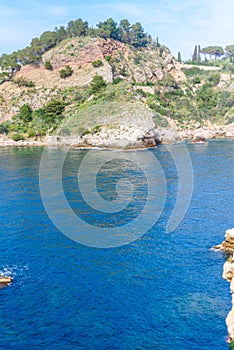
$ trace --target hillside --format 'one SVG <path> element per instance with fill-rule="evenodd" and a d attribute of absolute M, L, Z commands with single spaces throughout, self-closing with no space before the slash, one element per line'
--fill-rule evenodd
<path fill-rule="evenodd" d="M 87 36 L 66 38 L 50 49 L 46 50 L 37 64 L 25 64 L 11 76 L 3 79 L 0 88 L 0 131 L 15 140 L 30 139 L 46 139 L 49 144 L 65 143 L 80 146 L 119 147 L 123 148 L 152 146 L 162 142 L 173 142 L 187 138 L 206 138 L 218 136 L 234 137 L 234 80 L 232 74 L 219 69 L 197 67 L 179 64 L 166 47 L 152 41 L 143 46 L 138 47 L 110 38 Z M 61 70 L 66 75 L 67 68 L 70 74 L 62 77 Z"/>

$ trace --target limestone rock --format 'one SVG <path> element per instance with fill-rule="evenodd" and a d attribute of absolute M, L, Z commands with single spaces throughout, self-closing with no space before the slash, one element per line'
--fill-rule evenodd
<path fill-rule="evenodd" d="M 229 313 L 226 319 L 226 323 L 228 331 L 229 339 L 229 341 L 232 341 L 234 338 L 234 309 L 232 309 Z"/>
<path fill-rule="evenodd" d="M 214 250 L 218 250 L 227 252 L 228 253 L 234 253 L 234 228 L 233 228 L 225 231 L 225 240 L 220 244 L 213 247 Z"/>
<path fill-rule="evenodd" d="M 0 276 L 0 288 L 3 288 L 7 286 L 12 283 L 13 279 L 11 276 Z"/>
<path fill-rule="evenodd" d="M 232 253 L 232 257 L 231 255 L 228 260 L 224 263 L 222 277 L 229 282 L 230 282 L 230 290 L 232 294 L 232 308 L 228 315 L 226 319 L 226 323 L 228 332 L 228 342 L 230 342 L 234 340 L 234 253 Z M 229 229 L 231 230 L 226 230 L 225 234 L 225 238 L 227 239 L 219 245 L 213 248 L 223 251 L 228 252 L 230 253 L 231 250 L 228 247 L 233 244 L 233 248 L 234 247 L 234 243 L 229 243 L 227 240 L 234 239 L 234 229 Z"/>

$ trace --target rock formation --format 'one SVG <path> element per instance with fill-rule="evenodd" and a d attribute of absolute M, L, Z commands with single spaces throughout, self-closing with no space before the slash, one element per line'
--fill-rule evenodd
<path fill-rule="evenodd" d="M 13 279 L 11 276 L 0 276 L 0 289 L 5 287 L 12 283 Z"/>
<path fill-rule="evenodd" d="M 234 253 L 234 228 L 226 230 L 225 235 L 225 240 L 220 244 L 213 247 L 214 251 L 215 250 L 223 251 L 229 253 Z M 234 268 L 234 265 L 233 266 Z"/>
<path fill-rule="evenodd" d="M 226 319 L 226 323 L 228 331 L 228 341 L 230 342 L 234 340 L 234 277 L 234 259 L 232 256 L 229 260 L 225 262 L 223 269 L 223 278 L 229 282 L 230 282 L 230 289 L 232 296 L 232 308 L 228 315 Z"/>
<path fill-rule="evenodd" d="M 220 244 L 214 247 L 213 248 L 213 249 L 226 252 L 230 254 L 231 253 L 232 253 L 229 257 L 224 264 L 222 277 L 229 282 L 230 282 L 230 289 L 232 296 L 232 306 L 231 310 L 228 314 L 226 319 L 226 323 L 228 332 L 228 342 L 230 342 L 234 341 L 234 277 L 234 228 L 225 231 L 225 240 Z"/>

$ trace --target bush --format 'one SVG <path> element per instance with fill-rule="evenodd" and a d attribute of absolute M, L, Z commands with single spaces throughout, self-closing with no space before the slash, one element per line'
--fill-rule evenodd
<path fill-rule="evenodd" d="M 95 93 L 100 91 L 101 90 L 107 86 L 105 85 L 107 85 L 102 76 L 98 75 L 95 75 L 93 78 L 93 79 L 90 85 L 90 89 L 91 93 Z"/>
<path fill-rule="evenodd" d="M 25 136 L 23 134 L 17 133 L 13 133 L 9 136 L 15 141 L 18 141 L 25 140 Z"/>
<path fill-rule="evenodd" d="M 9 132 L 9 128 L 11 124 L 11 123 L 10 121 L 6 121 L 0 124 L 0 134 L 8 134 Z"/>
<path fill-rule="evenodd" d="M 121 68 L 120 67 L 119 74 L 123 76 L 127 76 L 127 71 L 125 66 Z"/>
<path fill-rule="evenodd" d="M 101 60 L 97 60 L 92 62 L 93 67 L 97 68 L 101 66 L 103 66 L 103 62 Z"/>
<path fill-rule="evenodd" d="M 112 63 L 113 61 L 112 56 L 108 55 L 106 57 L 105 55 L 105 59 L 108 63 Z"/>
<path fill-rule="evenodd" d="M 193 80 L 193 83 L 196 84 L 200 84 L 201 82 L 200 77 L 199 76 L 195 76 Z"/>
<path fill-rule="evenodd" d="M 62 69 L 58 72 L 60 73 L 60 78 L 64 79 L 72 75 L 73 73 L 73 69 L 68 65 L 64 68 L 66 69 Z"/>
<path fill-rule="evenodd" d="M 17 85 L 21 87 L 21 86 L 28 87 L 35 87 L 35 84 L 30 80 L 29 80 L 26 78 L 22 76 L 22 77 L 19 78 L 14 80 L 14 81 Z"/>
<path fill-rule="evenodd" d="M 113 80 L 113 84 L 117 85 L 118 84 L 123 80 L 123 79 L 119 77 L 118 77 L 114 79 Z"/>
<path fill-rule="evenodd" d="M 218 84 L 220 81 L 221 76 L 219 72 L 214 72 L 216 73 L 210 73 L 209 78 L 208 76 L 208 81 L 214 84 L 215 86 L 218 85 Z"/>
<path fill-rule="evenodd" d="M 44 68 L 48 70 L 53 70 L 53 67 L 50 61 L 46 61 L 44 64 Z"/>

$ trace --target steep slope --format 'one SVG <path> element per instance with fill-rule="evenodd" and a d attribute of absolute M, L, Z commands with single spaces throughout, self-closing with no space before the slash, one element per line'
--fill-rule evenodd
<path fill-rule="evenodd" d="M 109 38 L 84 36 L 64 40 L 43 55 L 39 65 L 25 65 L 8 80 L 0 83 L 0 122 L 13 119 L 12 123 L 3 125 L 1 130 L 8 132 L 10 137 L 15 139 L 42 138 L 49 135 L 49 143 L 73 143 L 78 146 L 121 147 L 141 147 L 153 145 L 162 142 L 173 142 L 186 138 L 203 138 L 219 136 L 234 136 L 234 95 L 233 88 L 234 80 L 231 74 L 225 73 L 222 68 L 208 71 L 200 67 L 186 66 L 178 63 L 167 48 L 154 42 L 138 48 Z M 101 85 L 92 90 L 92 85 L 96 77 L 102 78 Z M 25 117 L 21 110 L 26 104 L 30 115 Z M 60 73 L 68 67 L 71 73 L 65 78 Z"/>

